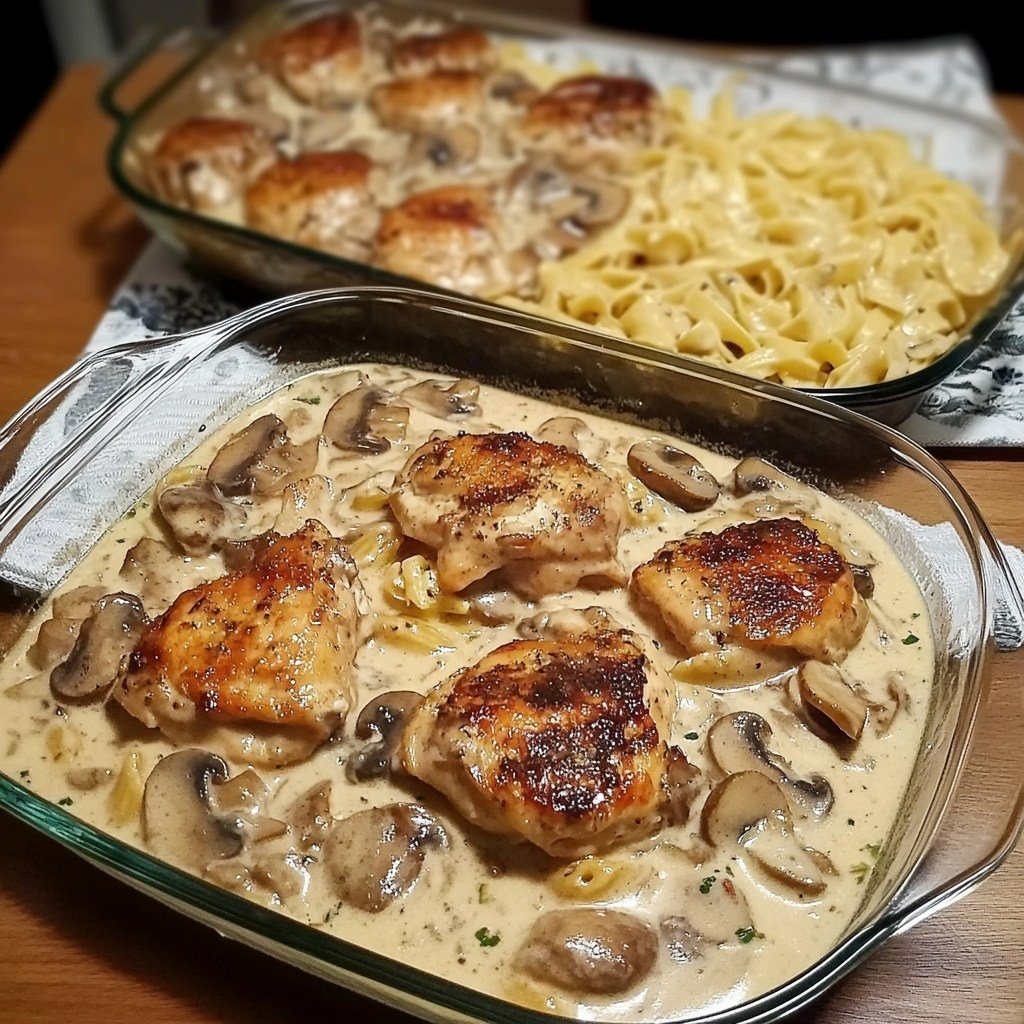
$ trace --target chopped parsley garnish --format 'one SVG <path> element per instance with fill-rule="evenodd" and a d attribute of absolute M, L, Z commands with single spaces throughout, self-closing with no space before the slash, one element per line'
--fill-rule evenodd
<path fill-rule="evenodd" d="M 918 637 L 912 633 L 908 633 L 908 635 L 902 639 L 902 645 L 908 646 L 916 644 L 919 642 L 919 637 Z"/>
<path fill-rule="evenodd" d="M 491 902 L 493 898 L 489 891 L 489 886 L 485 883 L 481 883 L 478 887 L 478 902 L 481 904 L 485 904 Z"/>
<path fill-rule="evenodd" d="M 135 517 L 137 513 L 136 507 L 132 507 L 126 512 L 125 518 L 131 519 Z"/>
<path fill-rule="evenodd" d="M 491 933 L 488 928 L 482 927 L 475 932 L 475 937 L 482 948 L 490 948 L 495 946 L 500 943 L 501 938 L 499 933 Z"/>
<path fill-rule="evenodd" d="M 854 826 L 856 821 L 852 818 L 848 818 L 847 821 L 848 826 Z"/>
<path fill-rule="evenodd" d="M 731 866 L 727 865 L 726 864 L 725 870 L 726 874 L 733 877 L 734 873 L 732 869 Z"/>
<path fill-rule="evenodd" d="M 695 740 L 699 738 L 699 733 L 692 731 L 685 734 L 684 738 L 688 740 Z"/>
<path fill-rule="evenodd" d="M 882 842 L 881 841 L 871 844 L 867 844 L 861 848 L 863 850 L 869 853 L 874 861 L 879 859 L 882 847 Z"/>
<path fill-rule="evenodd" d="M 30 770 L 26 769 L 19 772 L 20 778 L 24 779 L 28 779 L 30 774 Z"/>
<path fill-rule="evenodd" d="M 712 887 L 717 879 L 713 876 L 708 876 L 703 879 L 699 887 L 700 892 L 705 895 L 709 894 Z"/>
<path fill-rule="evenodd" d="M 920 617 L 920 613 L 918 612 L 914 612 L 910 615 L 912 619 L 916 619 Z"/>
<path fill-rule="evenodd" d="M 73 803 L 73 799 L 67 796 L 62 798 L 57 802 L 61 806 L 71 806 Z"/>
<path fill-rule="evenodd" d="M 852 866 L 851 872 L 856 878 L 858 886 L 863 883 L 872 870 L 872 866 L 867 863 L 862 861 Z"/>
<path fill-rule="evenodd" d="M 296 396 L 294 400 L 309 405 L 315 406 L 321 404 L 321 396 L 315 396 L 307 397 L 303 396 Z"/>
<path fill-rule="evenodd" d="M 736 930 L 735 934 L 742 944 L 748 944 L 755 938 L 760 939 L 764 939 L 764 934 L 759 932 L 752 926 L 747 926 Z"/>

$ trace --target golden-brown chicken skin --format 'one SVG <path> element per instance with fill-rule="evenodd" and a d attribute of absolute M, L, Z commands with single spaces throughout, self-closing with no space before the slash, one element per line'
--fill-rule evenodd
<path fill-rule="evenodd" d="M 292 159 L 281 160 L 263 172 L 247 190 L 245 204 L 248 223 L 258 230 L 354 259 L 367 260 L 379 214 L 374 201 L 373 162 L 362 153 L 349 151 L 305 152 Z"/>
<path fill-rule="evenodd" d="M 536 98 L 530 105 L 515 129 L 516 134 L 531 149 L 553 155 L 572 165 L 579 165 L 599 155 L 615 160 L 636 147 L 653 144 L 658 137 L 664 116 L 659 96 L 651 85 L 640 79 L 599 75 L 587 75 L 564 80 Z"/>
<path fill-rule="evenodd" d="M 427 281 L 453 290 L 482 295 L 494 294 L 505 290 L 511 280 L 513 271 L 500 243 L 498 219 L 486 190 L 477 186 L 449 185 L 413 194 L 396 206 L 383 212 L 377 234 L 375 263 L 395 273 Z"/>
<path fill-rule="evenodd" d="M 483 32 L 469 26 L 461 26 L 439 33 L 409 36 L 396 42 L 392 50 L 391 67 L 396 76 L 419 76 L 438 71 L 461 71 L 486 72 L 495 65 L 497 57 L 493 44 Z"/>
<path fill-rule="evenodd" d="M 479 120 L 483 101 L 483 79 L 478 73 L 465 71 L 439 71 L 432 74 L 392 80 L 375 87 L 371 94 L 371 103 L 375 113 L 384 125 L 398 130 L 421 131 L 448 125 L 470 123 Z"/>
<path fill-rule="evenodd" d="M 608 630 L 507 643 L 434 689 L 409 719 L 403 734 L 403 759 L 406 770 L 443 793 L 470 822 L 488 831 L 532 843 L 553 856 L 576 857 L 593 854 L 624 840 L 649 835 L 658 829 L 668 815 L 666 775 L 671 761 L 682 756 L 667 747 L 669 690 L 646 656 L 637 637 L 627 630 Z"/>
<path fill-rule="evenodd" d="M 246 186 L 259 174 L 277 160 L 278 154 L 269 136 L 263 128 L 251 122 L 226 118 L 200 117 L 187 120 L 172 127 L 163 136 L 147 163 L 148 176 L 154 191 L 160 198 L 199 211 L 212 211 L 239 198 Z"/>
<path fill-rule="evenodd" d="M 366 60 L 359 21 L 353 15 L 327 15 L 307 21 L 272 37 L 265 42 L 260 53 L 262 63 L 301 101 L 319 106 L 328 106 L 346 103 L 356 98 L 364 86 L 364 68 Z"/>
<path fill-rule="evenodd" d="M 389 501 L 404 533 L 436 549 L 439 583 L 445 591 L 458 591 L 501 567 L 512 585 L 524 596 L 534 598 L 575 587 L 584 578 L 601 576 L 622 582 L 624 576 L 616 554 L 626 517 L 626 502 L 620 486 L 573 449 L 534 440 L 523 432 L 466 434 L 429 441 L 414 452 L 397 478 Z"/>
<path fill-rule="evenodd" d="M 682 538 L 663 547 L 652 560 L 634 569 L 631 588 L 663 618 L 670 631 L 690 654 L 713 651 L 730 642 L 755 647 L 789 648 L 804 656 L 827 662 L 841 661 L 863 633 L 867 617 L 865 604 L 856 591 L 850 567 L 835 549 L 822 542 L 815 531 L 797 520 L 785 518 L 761 520 Z"/>
<path fill-rule="evenodd" d="M 174 740 L 193 739 L 220 725 L 254 727 L 260 734 L 270 730 L 291 736 L 299 748 L 307 753 L 341 723 L 352 701 L 352 666 L 357 640 L 356 576 L 344 546 L 315 521 L 289 536 L 272 535 L 270 543 L 256 555 L 251 568 L 226 575 L 182 593 L 164 614 L 149 625 L 130 657 L 125 677 L 114 686 L 113 697 L 146 726 L 159 728 Z M 268 755 L 272 761 L 283 748 L 271 746 Z"/>

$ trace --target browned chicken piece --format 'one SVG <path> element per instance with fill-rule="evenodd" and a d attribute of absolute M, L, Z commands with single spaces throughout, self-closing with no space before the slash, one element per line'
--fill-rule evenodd
<path fill-rule="evenodd" d="M 555 156 L 570 166 L 579 166 L 599 156 L 613 163 L 635 148 L 654 143 L 660 134 L 665 115 L 658 94 L 651 85 L 641 79 L 595 75 L 589 75 L 563 80 L 534 100 L 514 129 L 514 134 L 531 150 Z"/>
<path fill-rule="evenodd" d="M 625 578 L 616 553 L 626 516 L 626 501 L 619 485 L 572 449 L 532 439 L 523 432 L 466 434 L 429 441 L 414 452 L 397 478 L 389 501 L 404 533 L 436 549 L 439 583 L 445 591 L 458 591 L 500 567 L 516 590 L 530 599 L 575 587 L 582 579 L 601 576 L 620 582 Z"/>
<path fill-rule="evenodd" d="M 260 55 L 262 63 L 301 101 L 323 107 L 349 103 L 358 96 L 364 86 L 366 60 L 359 21 L 352 14 L 322 16 L 305 22 L 271 37 L 264 43 Z"/>
<path fill-rule="evenodd" d="M 378 85 L 371 93 L 371 104 L 380 121 L 387 127 L 409 131 L 424 131 L 446 125 L 472 123 L 480 118 L 483 100 L 483 77 L 473 72 L 461 71 L 440 71 L 428 75 L 397 79 Z"/>
<path fill-rule="evenodd" d="M 375 263 L 395 273 L 427 281 L 457 291 L 481 295 L 497 294 L 507 290 L 533 269 L 528 263 L 518 264 L 515 257 L 507 253 L 501 243 L 499 221 L 486 190 L 477 186 L 449 185 L 413 194 L 396 206 L 383 212 L 378 230 Z"/>
<path fill-rule="evenodd" d="M 637 637 L 627 629 L 584 633 L 507 643 L 435 688 L 409 718 L 402 737 L 404 766 L 410 773 L 442 792 L 471 823 L 488 831 L 532 843 L 553 856 L 574 858 L 596 853 L 622 841 L 652 835 L 668 817 L 669 767 L 683 756 L 667 747 L 672 703 L 667 684 L 645 654 Z"/>
<path fill-rule="evenodd" d="M 393 48 L 391 62 L 393 73 L 398 76 L 417 76 L 429 74 L 436 71 L 458 71 L 487 72 L 496 64 L 497 56 L 489 38 L 479 30 L 468 26 L 460 26 L 442 33 L 409 36 L 396 42 Z"/>
<path fill-rule="evenodd" d="M 163 136 L 147 163 L 147 172 L 152 187 L 158 198 L 199 211 L 212 211 L 239 198 L 248 184 L 278 159 L 278 154 L 269 136 L 263 128 L 249 121 L 201 117 L 187 120 L 169 129 Z"/>
<path fill-rule="evenodd" d="M 125 677 L 114 686 L 113 697 L 146 726 L 159 729 L 177 742 L 224 738 L 223 725 L 254 731 L 260 742 L 240 743 L 241 755 L 261 760 L 258 751 L 264 748 L 270 761 L 307 755 L 340 724 L 352 703 L 352 667 L 357 641 L 356 575 L 345 547 L 314 520 L 290 536 L 271 535 L 271 543 L 257 553 L 251 566 L 182 593 L 164 614 L 150 624 L 130 657 Z M 267 745 L 262 738 L 268 733 L 286 736 L 286 743 Z"/>
<path fill-rule="evenodd" d="M 371 160 L 359 151 L 306 152 L 293 159 L 282 160 L 263 172 L 247 191 L 245 201 L 247 221 L 254 228 L 301 244 L 323 249 L 341 256 L 366 262 L 380 215 L 375 203 L 374 167 Z"/>
<path fill-rule="evenodd" d="M 652 560 L 633 570 L 632 589 L 660 615 L 674 636 L 690 654 L 713 651 L 730 642 L 755 647 L 786 648 L 823 662 L 840 662 L 861 637 L 867 621 L 866 606 L 856 591 L 850 566 L 836 550 L 821 541 L 816 532 L 799 521 L 785 518 L 761 520 L 683 538 L 665 545 Z"/>

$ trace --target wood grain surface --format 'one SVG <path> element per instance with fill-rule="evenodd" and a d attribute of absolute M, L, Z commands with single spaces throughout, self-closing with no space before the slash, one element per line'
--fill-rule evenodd
<path fill-rule="evenodd" d="M 410 1018 L 378 1007 L 233 944 L 135 894 L 26 827 L 0 815 L 0 1023 L 23 1024 L 30 1022 L 251 1024 L 326 1021 L 408 1022 Z M 5 419 L 75 358 L 147 234 L 107 181 L 103 159 L 111 128 L 95 107 L 99 69 L 83 65 L 67 71 L 0 169 L 0 421 Z M 923 1020 L 971 1024 L 1021 1024 L 1024 1020 L 1024 849 L 1018 849 L 995 877 L 950 909 L 891 942 L 801 1019 L 826 1024 L 883 1024 Z M 1024 464 L 1019 451 L 976 450 L 964 455 L 940 454 L 976 500 L 999 538 L 1024 545 Z M 997 662 L 997 675 L 1016 687 L 1016 712 L 1021 711 L 1021 678 L 1012 679 L 1010 658 Z M 1024 98 L 1006 98 L 1002 109 L 1024 131 Z M 953 838 L 970 841 L 968 825 Z"/>

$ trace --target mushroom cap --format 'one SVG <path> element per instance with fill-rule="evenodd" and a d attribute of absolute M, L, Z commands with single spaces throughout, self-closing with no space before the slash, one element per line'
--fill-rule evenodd
<path fill-rule="evenodd" d="M 818 662 L 807 662 L 799 668 L 797 678 L 800 696 L 803 702 L 825 716 L 846 736 L 855 741 L 860 739 L 866 722 L 869 705 L 846 681 L 839 669 L 834 666 Z"/>
<path fill-rule="evenodd" d="M 216 810 L 213 789 L 228 779 L 228 766 L 222 758 L 205 750 L 190 748 L 177 751 L 162 758 L 152 770 L 146 782 L 143 798 L 143 834 L 148 846 L 161 857 L 195 868 L 202 868 L 209 862 L 237 855 L 243 847 L 243 833 L 238 820 L 222 816 Z"/>
<path fill-rule="evenodd" d="M 717 480 L 698 460 L 688 453 L 655 439 L 635 443 L 628 451 L 627 463 L 632 473 L 651 490 L 688 512 L 701 511 L 713 505 L 719 496 L 720 488 Z"/>
<path fill-rule="evenodd" d="M 157 507 L 181 548 L 187 555 L 198 556 L 208 554 L 221 543 L 236 538 L 246 523 L 246 513 L 244 508 L 218 495 L 209 484 L 191 484 L 168 487 L 160 491 L 157 497 Z"/>
<path fill-rule="evenodd" d="M 576 908 L 548 912 L 537 919 L 516 955 L 515 964 L 518 969 L 540 980 L 570 991 L 591 994 L 610 994 L 623 992 L 637 984 L 649 974 L 657 959 L 658 941 L 655 931 L 644 921 L 629 914 L 614 910 Z"/>
<path fill-rule="evenodd" d="M 428 811 L 419 805 L 398 803 L 386 806 L 367 809 L 335 823 L 324 850 L 324 860 L 331 874 L 336 890 L 343 901 L 371 913 L 378 913 L 413 890 L 419 879 L 427 851 L 431 846 L 447 848 L 448 840 L 444 829 Z"/>
<path fill-rule="evenodd" d="M 268 414 L 258 418 L 236 434 L 220 449 L 207 470 L 207 481 L 226 496 L 239 496 L 253 493 L 263 495 L 276 493 L 294 480 L 307 475 L 313 470 L 316 460 L 316 444 L 296 446 L 290 444 L 284 423 L 276 415 Z"/>

